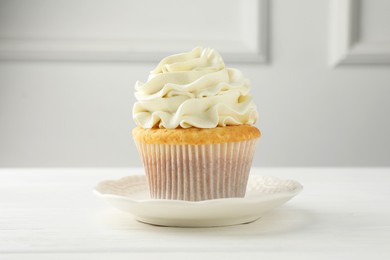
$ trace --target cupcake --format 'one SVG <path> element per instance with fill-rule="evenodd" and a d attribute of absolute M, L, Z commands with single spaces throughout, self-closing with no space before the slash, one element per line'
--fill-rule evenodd
<path fill-rule="evenodd" d="M 133 108 L 133 117 L 137 126 L 132 133 L 145 168 L 151 198 L 192 201 L 197 201 L 224 198 L 245 197 L 247 182 L 255 150 L 256 141 L 260 138 L 260 131 L 252 125 L 256 122 L 258 115 L 257 110 L 249 93 L 250 87 L 249 80 L 245 78 L 239 70 L 226 67 L 219 53 L 212 49 L 198 47 L 187 53 L 177 54 L 164 58 L 150 74 L 148 79 L 145 83 L 138 81 L 135 87 L 136 91 L 135 95 L 137 100 Z"/>

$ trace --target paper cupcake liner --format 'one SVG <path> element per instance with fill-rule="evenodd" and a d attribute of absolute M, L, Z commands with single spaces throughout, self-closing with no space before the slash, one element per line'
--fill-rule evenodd
<path fill-rule="evenodd" d="M 148 181 L 149 189 L 151 198 L 156 199 L 167 199 L 193 201 L 207 200 L 221 198 L 244 197 L 245 195 L 248 177 L 254 154 L 256 140 L 249 140 L 240 142 L 217 144 L 191 145 L 148 144 L 135 141 L 142 158 Z"/>

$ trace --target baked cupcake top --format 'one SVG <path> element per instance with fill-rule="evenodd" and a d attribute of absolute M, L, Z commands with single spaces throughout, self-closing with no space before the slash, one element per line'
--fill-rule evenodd
<path fill-rule="evenodd" d="M 209 129 L 191 127 L 186 129 L 182 128 L 172 129 L 162 129 L 154 128 L 146 129 L 139 127 L 134 128 L 132 131 L 133 136 L 138 142 L 149 144 L 173 144 L 177 145 L 179 144 L 194 145 L 209 144 L 226 143 L 246 141 L 254 139 L 260 138 L 261 134 L 257 128 L 249 125 L 238 125 L 236 126 L 232 126 L 220 127 Z"/>
<path fill-rule="evenodd" d="M 150 74 L 148 80 L 144 83 L 137 80 L 135 95 L 138 101 L 133 106 L 133 117 L 137 125 L 143 128 L 165 128 L 169 129 L 182 128 L 213 128 L 220 126 L 254 124 L 258 115 L 256 107 L 249 92 L 250 88 L 250 83 L 239 70 L 226 67 L 219 53 L 212 49 L 198 47 L 187 53 L 177 54 L 164 58 Z"/>

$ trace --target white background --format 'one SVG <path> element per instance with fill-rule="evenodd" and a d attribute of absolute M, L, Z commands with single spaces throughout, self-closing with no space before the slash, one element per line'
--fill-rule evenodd
<path fill-rule="evenodd" d="M 265 1 L 204 1 L 181 1 L 177 0 L 155 1 L 103 1 L 0 0 L 0 167 L 117 167 L 142 165 L 130 134 L 134 125 L 131 114 L 135 80 L 146 80 L 149 71 L 167 54 L 190 50 L 197 45 L 216 47 L 226 59 L 226 66 L 240 68 L 252 83 L 252 93 L 260 113 L 258 126 L 263 132 L 254 161 L 255 166 L 390 166 L 390 15 L 390 2 L 383 0 L 360 1 L 286 0 Z"/>

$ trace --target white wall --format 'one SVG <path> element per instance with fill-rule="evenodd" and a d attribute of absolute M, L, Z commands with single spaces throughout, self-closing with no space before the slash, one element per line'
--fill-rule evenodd
<path fill-rule="evenodd" d="M 382 10 L 390 10 L 390 3 L 384 0 L 362 1 L 360 7 L 345 0 L 331 2 L 321 0 L 271 1 L 268 7 L 261 1 L 250 1 L 243 4 L 238 0 L 224 1 L 210 1 L 203 20 L 198 23 L 203 9 L 196 5 L 207 6 L 201 1 L 188 2 L 169 0 L 173 3 L 167 9 L 158 1 L 147 1 L 146 6 L 138 1 L 118 1 L 115 7 L 108 1 L 60 1 L 61 5 L 47 4 L 48 0 L 18 1 L 0 1 L 0 118 L 0 167 L 28 167 L 141 166 L 130 132 L 134 125 L 131 115 L 134 81 L 146 79 L 148 73 L 165 54 L 189 49 L 198 44 L 218 48 L 227 58 L 227 65 L 241 69 L 252 82 L 252 91 L 261 115 L 257 125 L 263 133 L 254 162 L 255 166 L 390 166 L 390 30 L 390 19 Z M 190 28 L 197 26 L 196 37 L 192 38 Z M 158 3 L 160 9 L 151 10 L 150 6 Z M 199 15 L 187 14 L 188 10 L 195 10 Z M 164 10 L 170 19 L 156 10 Z M 157 40 L 142 44 L 156 36 Z M 262 19 L 267 12 L 270 19 Z M 165 33 L 160 33 L 165 28 L 171 28 Z M 36 15 L 41 16 L 40 21 L 36 21 Z M 173 19 L 176 13 L 180 20 Z"/>

